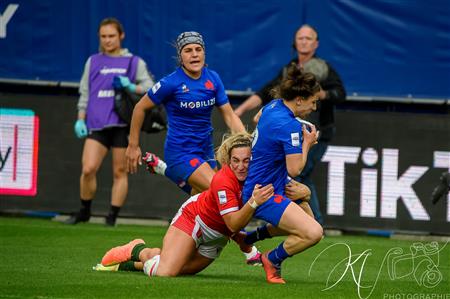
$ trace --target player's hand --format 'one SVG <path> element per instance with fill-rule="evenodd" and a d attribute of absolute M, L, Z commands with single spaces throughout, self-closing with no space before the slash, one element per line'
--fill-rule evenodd
<path fill-rule="evenodd" d="M 272 184 L 269 184 L 263 187 L 261 185 L 257 184 L 256 184 L 253 191 L 252 196 L 253 200 L 259 205 L 265 203 L 268 199 L 274 195 L 274 188 Z"/>
<path fill-rule="evenodd" d="M 309 125 L 308 125 L 303 124 L 302 128 L 303 138 L 304 141 L 302 142 L 306 142 L 309 145 L 313 145 L 317 143 L 318 141 L 319 135 L 319 131 L 317 131 L 315 126 L 313 124 Z"/>
<path fill-rule="evenodd" d="M 142 154 L 139 146 L 131 146 L 129 145 L 126 150 L 126 168 L 129 173 L 133 174 L 137 172 L 138 166 L 142 164 L 141 159 Z"/>
<path fill-rule="evenodd" d="M 311 193 L 310 189 L 305 185 L 298 182 L 292 179 L 285 187 L 285 193 L 288 198 L 294 201 L 300 199 L 304 201 L 309 201 Z"/>
<path fill-rule="evenodd" d="M 86 137 L 88 132 L 86 124 L 84 119 L 78 119 L 75 124 L 74 126 L 74 130 L 77 137 L 81 139 Z"/>

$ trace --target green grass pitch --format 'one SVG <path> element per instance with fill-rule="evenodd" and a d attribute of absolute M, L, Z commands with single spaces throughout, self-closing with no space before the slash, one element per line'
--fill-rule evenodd
<path fill-rule="evenodd" d="M 98 224 L 85 224 L 70 226 L 43 219 L 0 217 L 0 298 L 259 298 L 441 298 L 450 299 L 450 244 L 438 243 L 438 251 L 431 242 L 399 241 L 377 237 L 355 236 L 326 237 L 314 247 L 286 261 L 283 265 L 283 275 L 287 285 L 270 285 L 266 283 L 262 268 L 245 265 L 243 256 L 234 244 L 229 244 L 224 250 L 220 258 L 204 271 L 194 276 L 173 278 L 146 277 L 142 272 L 98 272 L 91 270 L 107 249 L 135 238 L 143 238 L 150 246 L 160 246 L 166 228 L 124 225 L 112 229 Z M 277 246 L 281 239 L 276 238 L 258 243 L 261 252 Z M 429 249 L 410 250 L 414 242 Z M 385 258 L 389 250 L 393 255 L 389 258 Z"/>

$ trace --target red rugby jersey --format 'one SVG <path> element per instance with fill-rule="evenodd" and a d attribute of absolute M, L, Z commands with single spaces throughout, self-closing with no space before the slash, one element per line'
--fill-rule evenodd
<path fill-rule="evenodd" d="M 239 182 L 235 175 L 229 166 L 226 165 L 214 175 L 209 189 L 201 193 L 197 202 L 197 210 L 200 217 L 209 227 L 222 233 L 222 234 L 230 236 L 231 232 L 227 227 L 222 217 L 222 216 L 232 212 L 238 211 L 242 206 L 242 194 L 243 182 Z"/>

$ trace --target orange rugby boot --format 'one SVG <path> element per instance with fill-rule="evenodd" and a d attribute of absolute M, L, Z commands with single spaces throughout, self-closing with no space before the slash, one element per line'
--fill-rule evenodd
<path fill-rule="evenodd" d="M 266 253 L 262 254 L 261 259 L 265 273 L 266 273 L 266 279 L 268 283 L 277 284 L 284 284 L 286 283 L 282 277 L 281 276 L 281 268 L 274 265 L 272 263 L 268 258 L 268 252 L 264 252 Z"/>
<path fill-rule="evenodd" d="M 131 260 L 131 256 L 133 248 L 138 244 L 145 244 L 144 240 L 140 239 L 135 239 L 124 245 L 115 247 L 109 250 L 103 257 L 101 263 L 104 266 L 109 266 L 117 264 Z"/>

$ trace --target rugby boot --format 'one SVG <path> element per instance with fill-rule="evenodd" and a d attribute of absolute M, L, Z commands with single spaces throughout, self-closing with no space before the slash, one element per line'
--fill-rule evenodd
<path fill-rule="evenodd" d="M 246 257 L 246 261 L 247 265 L 254 266 L 262 266 L 261 258 L 261 254 L 257 248 L 254 245 L 245 243 L 244 239 L 248 235 L 243 231 L 239 231 L 232 236 L 232 239 L 239 245 L 240 249 L 244 254 Z"/>
<path fill-rule="evenodd" d="M 74 214 L 68 219 L 63 223 L 67 224 L 74 225 L 81 222 L 88 222 L 90 218 L 91 214 L 83 209 L 79 209 L 81 210 L 79 211 Z"/>
<path fill-rule="evenodd" d="M 115 247 L 109 250 L 103 257 L 101 263 L 104 266 L 109 266 L 117 264 L 131 260 L 132 251 L 135 246 L 139 244 L 145 244 L 144 240 L 140 239 L 135 239 L 124 245 Z"/>
<path fill-rule="evenodd" d="M 105 217 L 105 225 L 107 226 L 114 227 L 116 224 L 116 218 L 114 215 L 110 214 L 107 214 L 109 215 Z"/>
<path fill-rule="evenodd" d="M 259 252 L 257 252 L 257 253 L 254 257 L 246 259 L 246 261 L 247 265 L 254 266 L 262 266 L 262 259 L 261 261 L 262 254 Z"/>
<path fill-rule="evenodd" d="M 165 174 L 165 170 L 167 167 L 166 163 L 164 161 L 154 154 L 149 152 L 146 152 L 144 157 L 142 159 L 145 163 L 146 164 L 146 168 L 150 173 L 163 175 Z"/>
<path fill-rule="evenodd" d="M 268 283 L 277 284 L 284 284 L 286 283 L 282 277 L 281 276 L 281 267 L 274 265 L 268 258 L 268 252 L 264 252 L 266 253 L 262 254 L 261 259 L 265 273 L 266 273 L 266 279 Z"/>
<path fill-rule="evenodd" d="M 102 264 L 98 264 L 92 268 L 94 269 L 92 270 L 97 271 L 108 271 L 113 272 L 118 271 L 120 264 L 117 264 L 109 266 L 103 266 Z"/>

